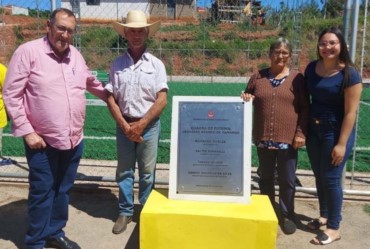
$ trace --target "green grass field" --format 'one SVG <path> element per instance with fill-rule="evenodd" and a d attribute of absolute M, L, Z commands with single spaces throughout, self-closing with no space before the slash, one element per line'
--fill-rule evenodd
<path fill-rule="evenodd" d="M 171 117 L 172 107 L 172 97 L 177 95 L 186 96 L 239 96 L 241 91 L 245 88 L 245 84 L 235 83 L 179 83 L 169 83 L 170 90 L 169 93 L 168 104 L 161 117 L 162 130 L 158 158 L 158 163 L 169 163 L 170 151 Z M 85 147 L 84 158 L 108 160 L 116 160 L 116 150 L 114 137 L 115 135 L 115 124 L 106 106 L 87 106 L 87 111 L 85 127 L 84 131 L 85 135 Z M 368 126 L 370 122 L 370 88 L 365 88 L 362 96 L 362 100 L 366 104 L 361 104 L 360 108 L 358 126 L 357 147 L 361 147 L 361 150 L 356 151 L 356 157 L 355 170 L 362 172 L 370 172 L 370 151 L 368 147 L 370 144 L 370 134 Z M 8 156 L 23 156 L 24 152 L 22 139 L 9 136 L 10 131 L 9 124 L 4 131 L 3 144 L 3 155 Z M 304 147 L 299 154 L 299 168 L 306 169 L 310 168 Z M 254 146 L 252 149 L 252 165 L 257 166 L 257 159 Z M 352 161 L 348 161 L 348 167 L 352 167 Z M 87 98 L 94 98 L 94 97 L 87 93 Z"/>

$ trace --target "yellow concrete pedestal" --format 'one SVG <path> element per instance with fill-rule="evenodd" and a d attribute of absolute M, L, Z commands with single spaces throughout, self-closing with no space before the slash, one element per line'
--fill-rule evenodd
<path fill-rule="evenodd" d="M 205 202 L 178 200 L 169 200 L 167 191 L 163 191 L 153 190 L 141 213 L 140 224 L 140 249 L 239 249 L 256 248 L 265 249 L 272 249 L 276 247 L 277 228 L 278 224 L 277 218 L 267 196 L 259 195 L 251 195 L 251 204 Z"/>

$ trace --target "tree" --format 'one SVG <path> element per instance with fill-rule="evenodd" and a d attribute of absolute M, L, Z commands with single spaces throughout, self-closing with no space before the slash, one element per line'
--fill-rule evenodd
<path fill-rule="evenodd" d="M 306 19 L 320 17 L 321 19 L 321 14 L 320 9 L 318 3 L 314 0 L 310 0 L 312 1 L 304 4 L 303 4 L 299 7 L 299 11 L 303 13 L 305 13 L 305 17 Z"/>
<path fill-rule="evenodd" d="M 346 0 L 325 0 L 324 7 L 325 12 L 324 15 L 330 18 L 339 17 L 337 16 L 342 16 L 344 12 L 344 8 Z"/>

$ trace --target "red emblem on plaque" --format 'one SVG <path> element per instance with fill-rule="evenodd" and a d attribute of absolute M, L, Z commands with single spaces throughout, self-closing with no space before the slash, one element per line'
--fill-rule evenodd
<path fill-rule="evenodd" d="M 216 114 L 212 111 L 209 111 L 208 113 L 208 117 L 209 119 L 213 119 L 215 115 Z"/>

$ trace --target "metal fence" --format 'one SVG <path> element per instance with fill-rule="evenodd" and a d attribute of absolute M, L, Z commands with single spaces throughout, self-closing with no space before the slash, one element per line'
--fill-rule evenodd
<path fill-rule="evenodd" d="M 323 6 L 321 12 L 313 10 L 308 4 L 321 7 L 321 1 L 280 1 L 284 4 L 277 8 L 272 4 L 278 1 L 262 1 L 261 5 L 251 5 L 250 12 L 246 11 L 245 1 L 208 1 L 215 3 L 210 6 L 198 6 L 201 1 L 183 0 L 164 1 L 156 0 L 127 1 L 87 0 L 58 0 L 56 6 L 72 9 L 76 13 L 79 22 L 74 40 L 74 44 L 83 54 L 89 67 L 97 73 L 99 79 L 106 82 L 109 63 L 125 49 L 126 43 L 112 30 L 111 21 L 122 20 L 129 9 L 140 9 L 151 16 L 151 21 L 161 20 L 161 29 L 148 43 L 149 50 L 162 59 L 165 64 L 170 84 L 169 104 L 173 95 L 187 95 L 238 96 L 252 73 L 259 69 L 269 65 L 268 48 L 271 41 L 282 35 L 288 37 L 294 47 L 292 66 L 302 71 L 309 61 L 316 58 L 315 45 L 320 28 L 341 24 L 343 17 L 329 18 L 333 6 Z M 0 25 L 0 61 L 6 65 L 12 54 L 19 44 L 45 35 L 46 21 L 50 14 L 51 0 L 1 0 Z M 80 178 L 108 181 L 113 180 L 115 159 L 114 123 L 105 105 L 92 99 L 89 103 L 85 131 L 86 140 L 85 163 L 93 166 L 81 169 Z M 350 183 L 351 188 L 369 180 L 363 180 L 362 172 L 370 172 L 370 154 L 369 150 L 370 134 L 368 126 L 370 122 L 370 92 L 364 91 L 359 113 L 357 140 L 357 145 L 348 167 L 351 168 Z M 9 166 L 0 167 L 0 176 L 20 178 L 26 176 L 18 170 L 27 170 L 23 155 L 22 139 L 12 137 L 9 125 L 3 132 L 3 156 L 12 158 L 16 169 Z M 360 11 L 356 64 L 361 69 L 364 79 L 370 78 L 370 57 L 364 55 L 369 54 L 370 46 L 365 39 L 367 19 L 363 7 Z M 162 116 L 162 132 L 161 136 L 159 162 L 167 165 L 169 161 L 171 114 L 171 103 Z M 299 164 L 304 168 L 309 168 L 304 149 L 302 150 Z"/>

